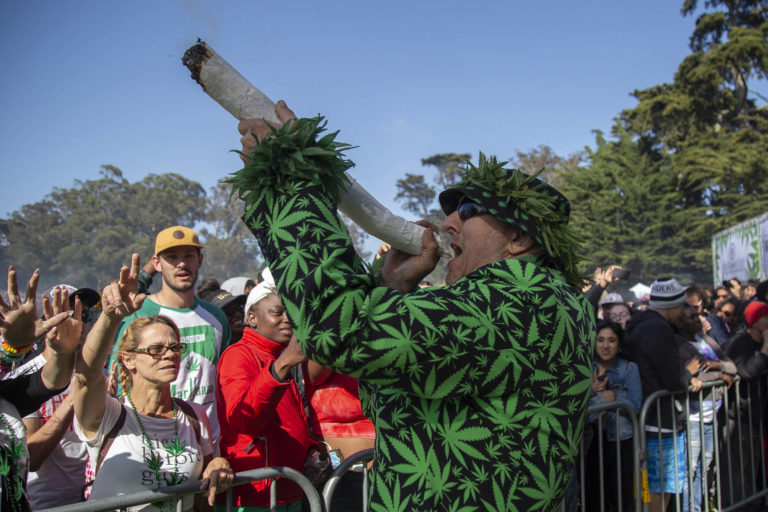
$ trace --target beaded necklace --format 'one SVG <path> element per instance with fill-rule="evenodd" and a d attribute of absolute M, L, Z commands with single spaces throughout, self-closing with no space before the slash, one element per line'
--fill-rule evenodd
<path fill-rule="evenodd" d="M 6 342 L 2 336 L 0 336 L 0 373 L 6 373 L 11 372 L 27 353 L 30 350 L 36 345 L 34 343 L 24 347 L 16 348 L 13 347 Z"/>
<path fill-rule="evenodd" d="M 183 478 L 178 472 L 178 457 L 184 452 L 185 446 L 185 441 L 179 441 L 178 430 L 178 420 L 177 413 L 178 409 L 172 401 L 174 428 L 174 439 L 166 446 L 166 452 L 173 458 L 174 464 L 174 472 L 170 475 L 161 475 L 162 461 L 162 457 L 153 450 L 148 436 L 142 421 L 131 398 L 131 394 L 128 393 L 127 398 L 140 429 L 148 451 L 150 455 L 143 458 L 150 471 L 154 472 L 158 488 L 164 483 L 168 486 L 176 485 L 182 482 Z M 166 504 L 171 505 L 171 499 L 167 499 L 153 504 L 154 506 L 162 510 Z"/>
<path fill-rule="evenodd" d="M 16 437 L 15 432 L 6 419 L 3 413 L 0 412 L 0 422 L 3 428 L 8 434 L 10 445 L 7 449 L 0 449 L 0 476 L 6 483 L 6 488 L 9 494 L 8 500 L 14 512 L 20 512 L 22 508 L 23 484 L 21 475 L 24 474 L 25 464 L 21 462 L 24 454 L 24 446 L 22 441 Z"/>

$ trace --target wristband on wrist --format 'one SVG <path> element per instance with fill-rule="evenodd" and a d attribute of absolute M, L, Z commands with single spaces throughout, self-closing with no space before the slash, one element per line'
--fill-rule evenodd
<path fill-rule="evenodd" d="M 281 379 L 276 372 L 274 368 L 274 363 L 273 361 L 270 365 L 270 372 L 273 377 L 277 382 L 282 383 L 286 383 L 290 382 L 291 378 L 291 374 L 289 373 L 286 379 Z"/>

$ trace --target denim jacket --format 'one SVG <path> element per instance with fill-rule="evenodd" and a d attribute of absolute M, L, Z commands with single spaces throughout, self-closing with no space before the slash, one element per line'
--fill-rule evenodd
<path fill-rule="evenodd" d="M 605 373 L 616 395 L 616 402 L 626 403 L 638 415 L 642 404 L 642 388 L 638 366 L 634 363 L 620 357 L 617 357 L 612 367 L 607 369 Z M 603 426 L 610 441 L 616 440 L 616 423 L 615 412 L 606 412 L 603 422 Z M 633 435 L 632 422 L 624 414 L 620 414 L 619 421 L 619 440 L 630 439 Z M 600 394 L 592 394 L 589 403 L 590 407 L 607 403 Z M 591 422 L 597 421 L 598 417 L 597 413 L 591 413 L 587 419 Z M 595 359 L 593 368 L 596 372 L 599 364 Z"/>

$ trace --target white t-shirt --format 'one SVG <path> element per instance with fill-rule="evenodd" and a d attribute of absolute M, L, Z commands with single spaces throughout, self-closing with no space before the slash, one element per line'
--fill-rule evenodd
<path fill-rule="evenodd" d="M 85 442 L 90 459 L 95 462 L 106 436 L 118 420 L 121 407 L 126 407 L 125 422 L 112 443 L 98 471 L 89 500 L 133 493 L 168 486 L 164 480 L 159 486 L 154 472 L 148 468 L 144 458 L 150 456 L 134 412 L 127 400 L 124 405 L 112 397 L 107 395 L 104 415 L 97 433 L 89 440 L 75 419 L 75 430 L 80 439 Z M 208 418 L 202 406 L 188 401 L 194 409 L 200 424 L 201 435 L 199 445 L 194 429 L 185 413 L 177 408 L 178 432 L 179 441 L 184 443 L 184 451 L 176 457 L 177 469 L 182 481 L 199 480 L 203 470 L 203 458 L 213 453 Z M 174 471 L 174 457 L 168 453 L 167 446 L 174 438 L 174 420 L 170 418 L 159 418 L 139 415 L 152 445 L 152 451 L 162 458 L 161 480 L 166 477 L 170 479 Z M 130 512 L 158 510 L 151 505 L 128 508 Z M 184 498 L 183 509 L 193 507 L 193 495 Z"/>
<path fill-rule="evenodd" d="M 27 487 L 31 505 L 34 510 L 81 502 L 82 488 L 85 478 L 85 471 L 88 455 L 85 444 L 77 437 L 71 424 L 59 442 L 40 466 L 37 471 L 30 471 L 27 481 Z M 69 393 L 69 388 L 64 392 L 56 396 L 24 419 L 42 420 L 43 424 L 48 421 L 58 407 Z"/>

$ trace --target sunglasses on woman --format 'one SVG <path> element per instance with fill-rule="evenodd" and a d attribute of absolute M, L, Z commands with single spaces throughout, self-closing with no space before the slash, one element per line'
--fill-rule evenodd
<path fill-rule="evenodd" d="M 131 350 L 128 352 L 142 353 L 146 354 L 155 359 L 158 359 L 164 356 L 169 350 L 176 354 L 182 354 L 186 352 L 187 348 L 187 343 L 176 343 L 169 345 L 164 345 L 160 344 L 156 345 L 152 345 L 146 348 L 139 348 Z"/>
<path fill-rule="evenodd" d="M 458 215 L 461 221 L 465 221 L 474 216 L 486 213 L 488 213 L 487 209 L 475 202 L 468 199 L 462 199 L 457 208 Z"/>

